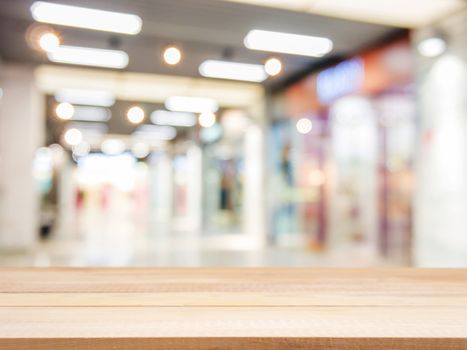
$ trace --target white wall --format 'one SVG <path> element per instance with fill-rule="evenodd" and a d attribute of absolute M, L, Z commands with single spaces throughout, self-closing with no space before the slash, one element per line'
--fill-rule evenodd
<path fill-rule="evenodd" d="M 467 266 L 467 44 L 467 10 L 442 21 L 435 26 L 447 34 L 448 50 L 439 57 L 431 58 L 417 57 L 417 70 L 418 98 L 420 118 L 420 135 L 417 153 L 417 166 L 414 226 L 415 224 L 414 250 L 415 266 Z M 414 47 L 433 28 L 423 28 L 413 34 Z"/>
<path fill-rule="evenodd" d="M 42 114 L 43 110 L 43 99 L 34 84 L 34 72 L 32 67 L 20 65 L 3 64 L 0 74 L 0 86 L 3 90 L 3 96 L 0 102 L 0 249 L 26 249 L 32 246 L 38 237 L 38 198 L 35 191 L 32 173 L 32 163 L 35 150 L 41 143 L 44 134 Z"/>

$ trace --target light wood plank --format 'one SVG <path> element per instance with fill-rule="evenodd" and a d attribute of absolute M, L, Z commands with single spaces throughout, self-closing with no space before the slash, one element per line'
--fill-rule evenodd
<path fill-rule="evenodd" d="M 195 349 L 199 350 L 240 349 L 337 349 L 341 350 L 390 349 L 467 349 L 467 270 L 439 269 L 222 269 L 55 269 L 0 269 L 0 349 L 151 349 Z"/>
<path fill-rule="evenodd" d="M 107 350 L 111 349 L 126 350 L 234 350 L 240 349 L 245 350 L 351 350 L 465 350 L 467 346 L 467 339 L 447 338 L 438 339 L 430 338 L 358 338 L 354 337 L 324 338 L 293 338 L 287 337 L 261 338 L 257 337 L 239 338 L 208 337 L 202 338 L 171 338 L 93 338 L 43 339 L 8 339 L 0 340 L 1 350 L 84 350 Z"/>
<path fill-rule="evenodd" d="M 453 294 L 445 298 L 434 292 L 427 295 L 420 295 L 416 293 L 412 293 L 392 295 L 371 295 L 367 293 L 323 292 L 275 292 L 271 293 L 249 292 L 214 292 L 202 291 L 200 292 L 191 292 L 137 293 L 37 293 L 0 293 L 0 306 L 144 306 L 286 306 L 294 307 L 307 306 L 348 306 L 352 305 L 359 306 L 404 306 L 445 305 L 450 306 L 467 305 L 467 294 Z"/>
<path fill-rule="evenodd" d="M 169 337 L 353 337 L 357 337 L 454 338 L 462 338 L 467 336 L 467 307 L 427 307 L 364 307 L 279 307 L 8 307 L 0 309 L 0 338 L 63 338 L 148 337 L 152 338 Z"/>

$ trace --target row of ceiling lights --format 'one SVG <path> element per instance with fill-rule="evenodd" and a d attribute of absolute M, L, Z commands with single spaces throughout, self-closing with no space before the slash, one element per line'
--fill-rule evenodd
<path fill-rule="evenodd" d="M 193 112 L 183 111 L 179 110 L 181 107 L 175 108 L 179 111 L 154 110 L 151 114 L 151 120 L 154 124 L 181 127 L 190 127 L 196 125 L 196 117 Z M 71 104 L 67 102 L 61 102 L 56 106 L 55 111 L 56 116 L 62 120 L 69 120 L 73 119 L 78 120 L 83 120 L 78 117 L 74 119 L 75 113 L 75 107 Z M 101 115 L 109 115 L 111 110 L 97 107 L 92 107 L 80 106 L 77 108 L 86 108 L 87 119 L 84 121 L 95 121 L 99 122 L 106 121 L 111 118 L 102 118 Z M 212 126 L 216 123 L 216 115 L 213 110 L 201 108 L 198 111 L 198 122 L 201 127 L 208 128 Z M 128 121 L 133 124 L 141 124 L 146 117 L 145 111 L 139 106 L 135 105 L 128 109 L 126 115 Z M 89 108 L 93 109 L 94 114 L 97 114 L 97 118 L 93 120 L 88 119 L 93 117 L 90 114 Z M 101 109 L 104 113 L 99 113 Z"/>
<path fill-rule="evenodd" d="M 135 136 L 150 137 L 150 139 L 167 140 L 173 139 L 177 133 L 176 127 L 192 127 L 197 123 L 203 128 L 209 129 L 216 124 L 216 112 L 219 107 L 216 101 L 208 98 L 176 96 L 171 96 L 165 101 L 165 105 L 168 110 L 156 110 L 152 112 L 150 118 L 153 125 L 142 125 L 136 129 Z M 110 94 L 103 91 L 95 91 L 66 89 L 57 91 L 54 98 L 61 103 L 56 104 L 55 113 L 59 119 L 66 120 L 94 122 L 86 125 L 86 129 L 92 129 L 101 134 L 102 122 L 108 121 L 112 115 L 108 108 L 115 103 L 115 98 Z M 87 144 L 84 138 L 83 132 L 76 124 L 70 124 L 63 134 L 63 141 L 74 150 L 75 148 L 79 150 L 89 147 L 80 146 Z M 127 110 L 126 116 L 128 121 L 133 124 L 142 124 L 146 117 L 146 113 L 140 106 L 134 105 Z M 69 101 L 79 104 L 73 106 Z"/>
<path fill-rule="evenodd" d="M 39 22 L 133 35 L 138 34 L 142 28 L 142 19 L 136 15 L 37 1 L 31 7 L 31 12 L 34 19 Z M 322 57 L 333 49 L 333 42 L 327 38 L 253 29 L 244 37 L 244 44 L 248 49 L 297 55 L 313 57 Z M 53 31 L 42 33 L 39 39 L 39 45 L 47 54 L 49 59 L 54 62 L 116 68 L 125 68 L 129 62 L 129 58 L 126 52 L 119 50 L 109 50 L 61 45 L 59 36 Z M 260 82 L 271 76 L 279 74 L 283 68 L 280 60 L 276 58 L 270 58 L 262 65 L 213 60 L 207 60 L 200 65 L 199 70 L 200 74 L 206 77 Z M 445 51 L 446 43 L 442 35 L 432 35 L 421 41 L 418 45 L 418 50 L 421 55 L 428 57 L 436 57 Z M 182 51 L 174 45 L 165 48 L 162 56 L 168 65 L 177 65 L 182 60 Z"/>
<path fill-rule="evenodd" d="M 142 19 L 138 16 L 134 15 L 38 1 L 31 6 L 32 17 L 38 22 L 134 35 L 138 34 L 142 27 Z M 244 44 L 248 49 L 314 57 L 320 57 L 330 52 L 333 46 L 332 41 L 326 38 L 254 29 L 249 32 L 244 39 Z M 128 54 L 120 50 L 109 50 L 61 45 L 60 37 L 54 31 L 42 32 L 39 38 L 39 47 L 47 52 L 48 59 L 54 62 L 105 67 L 120 69 L 125 68 L 129 62 Z M 260 82 L 265 80 L 269 76 L 278 75 L 282 69 L 282 63 L 277 57 L 271 57 L 262 65 L 216 60 L 206 60 L 199 66 L 199 73 L 204 77 Z M 173 44 L 164 49 L 162 56 L 167 65 L 177 65 L 182 59 L 182 51 Z"/>
<path fill-rule="evenodd" d="M 107 138 L 101 142 L 100 147 L 101 152 L 108 155 L 117 155 L 122 153 L 129 149 L 136 158 L 145 158 L 151 152 L 151 148 L 147 143 L 139 141 L 134 142 L 130 145 L 128 145 L 122 140 L 118 138 Z M 86 156 L 90 153 L 92 148 L 90 144 L 83 139 L 83 136 L 80 130 L 75 128 L 69 128 L 64 134 L 64 141 L 71 147 L 73 158 Z"/>

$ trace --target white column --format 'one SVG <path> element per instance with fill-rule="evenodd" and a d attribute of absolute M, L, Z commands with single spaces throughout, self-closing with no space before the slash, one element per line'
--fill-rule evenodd
<path fill-rule="evenodd" d="M 202 222 L 202 153 L 200 147 L 196 145 L 191 145 L 187 152 L 188 170 L 189 175 L 187 179 L 188 184 L 187 189 L 188 220 L 190 231 L 197 233 L 200 233 Z"/>
<path fill-rule="evenodd" d="M 467 265 L 467 93 L 467 48 L 464 41 L 467 36 L 467 10 L 453 16 L 436 25 L 447 34 L 448 50 L 438 58 L 425 58 L 417 55 L 417 69 L 420 121 L 420 134 L 417 158 L 416 188 L 414 222 L 415 227 L 414 248 L 415 265 L 420 266 L 439 266 L 454 267 Z M 414 32 L 414 46 L 430 32 L 431 27 Z"/>
<path fill-rule="evenodd" d="M 21 65 L 4 64 L 0 73 L 0 86 L 3 91 L 3 96 L 0 102 L 0 249 L 26 249 L 32 246 L 38 237 L 38 221 L 39 217 L 38 204 L 38 198 L 35 188 L 32 173 L 32 164 L 35 150 L 41 145 L 44 136 L 43 105 L 43 98 L 35 86 L 34 81 L 34 72 L 32 67 Z"/>
<path fill-rule="evenodd" d="M 266 233 L 266 198 L 265 194 L 266 180 L 265 168 L 266 164 L 265 142 L 266 118 L 265 113 L 264 102 L 262 99 L 252 106 L 249 111 L 254 123 L 248 127 L 245 134 L 244 149 L 245 155 L 244 159 L 243 210 L 243 232 L 251 238 L 252 243 L 260 247 L 265 245 L 267 240 Z"/>
<path fill-rule="evenodd" d="M 151 200 L 151 220 L 153 227 L 153 233 L 157 234 L 166 232 L 167 228 L 171 225 L 173 200 L 173 174 L 172 161 L 169 154 L 164 152 L 154 156 L 151 162 L 151 178 L 150 182 Z"/>

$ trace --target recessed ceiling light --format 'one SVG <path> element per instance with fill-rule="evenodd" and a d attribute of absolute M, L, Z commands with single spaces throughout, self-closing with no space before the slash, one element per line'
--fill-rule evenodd
<path fill-rule="evenodd" d="M 204 112 L 199 115 L 199 123 L 203 128 L 207 128 L 211 127 L 215 124 L 216 120 L 216 116 L 214 113 L 210 112 Z"/>
<path fill-rule="evenodd" d="M 68 120 L 72 118 L 74 114 L 74 106 L 67 102 L 63 102 L 57 105 L 55 110 L 57 117 L 64 120 Z"/>
<path fill-rule="evenodd" d="M 71 146 L 75 146 L 82 142 L 83 136 L 80 130 L 76 128 L 71 128 L 67 130 L 64 135 L 64 139 L 67 144 Z"/>
<path fill-rule="evenodd" d="M 38 1 L 33 3 L 30 9 L 33 17 L 36 21 L 53 24 L 111 32 L 134 35 L 141 31 L 142 21 L 140 17 L 136 15 L 74 6 L 46 2 Z"/>
<path fill-rule="evenodd" d="M 134 124 L 138 124 L 142 122 L 143 121 L 145 117 L 145 113 L 143 109 L 141 107 L 137 106 L 132 106 L 127 112 L 127 118 L 130 122 Z"/>
<path fill-rule="evenodd" d="M 264 81 L 267 77 L 267 75 L 262 65 L 233 62 L 214 60 L 205 60 L 199 67 L 200 74 L 205 77 L 215 78 L 236 80 L 258 82 Z"/>
<path fill-rule="evenodd" d="M 173 111 L 198 113 L 205 112 L 216 112 L 218 109 L 218 105 L 216 101 L 210 98 L 194 97 L 176 96 L 172 96 L 167 98 L 165 102 L 165 107 L 169 110 Z"/>
<path fill-rule="evenodd" d="M 333 47 L 332 41 L 327 38 L 279 32 L 254 29 L 249 32 L 244 39 L 244 43 L 247 48 L 255 50 L 274 52 L 313 57 L 320 57 L 330 52 Z"/>
<path fill-rule="evenodd" d="M 81 65 L 102 67 L 119 69 L 123 69 L 128 65 L 129 59 L 126 52 L 118 50 L 98 49 L 94 48 L 69 46 L 59 46 L 57 49 L 53 50 L 47 54 L 49 59 L 53 62 L 60 63 Z"/>
<path fill-rule="evenodd" d="M 282 62 L 278 59 L 274 57 L 270 58 L 265 62 L 264 68 L 267 74 L 271 76 L 275 76 L 279 74 L 282 70 Z"/>
<path fill-rule="evenodd" d="M 60 40 L 58 36 L 54 33 L 49 32 L 41 35 L 39 39 L 39 45 L 41 49 L 47 52 L 52 51 L 58 48 L 60 44 Z"/>
<path fill-rule="evenodd" d="M 159 125 L 168 125 L 173 126 L 188 127 L 192 126 L 196 124 L 196 117 L 194 113 L 184 112 L 176 112 L 161 110 L 156 110 L 151 113 L 150 119 L 151 118 L 152 123 Z"/>
<path fill-rule="evenodd" d="M 178 64 L 181 60 L 182 55 L 180 49 L 174 46 L 170 46 L 165 49 L 163 53 L 163 57 L 165 62 L 170 65 L 174 65 Z"/>
<path fill-rule="evenodd" d="M 55 99 L 59 102 L 68 102 L 72 104 L 82 105 L 97 106 L 108 107 L 112 106 L 115 102 L 115 97 L 111 92 L 102 90 L 72 89 L 60 89 L 54 94 Z"/>

